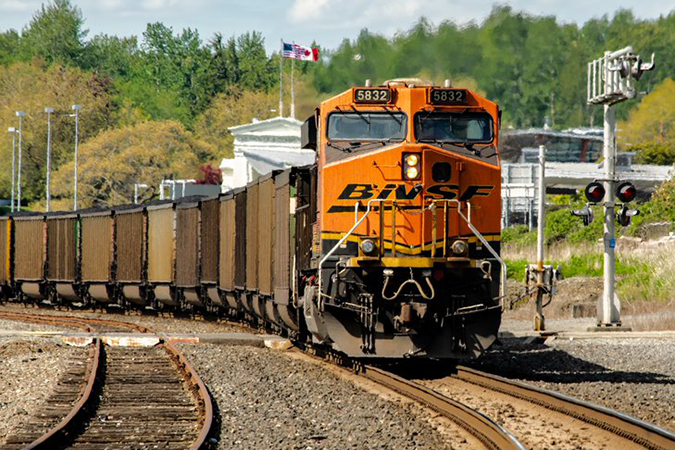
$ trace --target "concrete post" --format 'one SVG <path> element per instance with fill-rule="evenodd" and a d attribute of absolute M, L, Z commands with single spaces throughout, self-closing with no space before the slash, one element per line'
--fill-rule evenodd
<path fill-rule="evenodd" d="M 604 247 L 604 286 L 602 299 L 598 309 L 598 326 L 621 326 L 619 301 L 615 297 L 615 249 L 616 245 L 615 232 L 615 183 L 616 153 L 615 130 L 616 125 L 614 108 L 610 105 L 604 104 L 604 144 L 603 148 L 604 160 L 604 171 L 605 179 L 604 183 L 606 194 L 605 200 L 604 231 L 603 241 Z"/>
<path fill-rule="evenodd" d="M 545 146 L 541 145 L 539 149 L 538 161 L 539 165 L 538 184 L 538 208 L 537 241 L 537 284 L 536 311 L 534 321 L 534 327 L 535 331 L 545 331 L 545 319 L 543 311 L 544 281 L 544 238 L 546 209 L 545 198 L 546 194 L 545 171 L 545 163 L 546 159 L 545 150 Z"/>

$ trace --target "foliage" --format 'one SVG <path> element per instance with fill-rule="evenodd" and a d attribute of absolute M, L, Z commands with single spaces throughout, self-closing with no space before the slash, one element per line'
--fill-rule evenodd
<path fill-rule="evenodd" d="M 355 40 L 345 40 L 335 51 L 323 51 L 327 58 L 314 69 L 313 81 L 318 93 L 336 93 L 370 78 L 376 83 L 392 78 L 424 75 L 439 83 L 445 78 L 453 79 L 456 86 L 464 86 L 459 81 L 463 78 L 473 79 L 488 98 L 496 100 L 504 111 L 504 124 L 517 127 L 542 126 L 546 115 L 555 128 L 601 123 L 602 109 L 586 105 L 586 62 L 602 55 L 605 50 L 622 48 L 626 45 L 625 36 L 629 36 L 636 51 L 646 57 L 653 51 L 659 55 L 659 70 L 645 76 L 639 87 L 649 89 L 652 79 L 657 82 L 675 73 L 675 37 L 670 31 L 675 25 L 675 12 L 653 21 L 638 19 L 628 10 L 619 10 L 611 18 L 607 15 L 587 21 L 583 26 L 562 23 L 552 16 L 535 16 L 516 11 L 508 6 L 495 6 L 489 16 L 481 24 L 471 23 L 463 26 L 447 21 L 435 26 L 423 18 L 408 31 L 399 33 L 391 39 L 363 30 Z M 618 108 L 619 117 L 625 117 L 633 101 Z"/>
<path fill-rule="evenodd" d="M 675 138 L 675 96 L 675 81 L 669 77 L 664 80 L 631 111 L 627 121 L 620 123 L 619 140 L 626 145 L 637 145 L 651 142 L 662 144 Z"/>
<path fill-rule="evenodd" d="M 80 104 L 84 108 L 80 112 L 79 137 L 82 142 L 111 126 L 110 86 L 107 80 L 75 68 L 66 68 L 56 65 L 46 68 L 41 65 L 19 62 L 7 67 L 0 66 L 0 123 L 18 128 L 18 119 L 15 115 L 16 110 L 27 113 L 22 125 L 23 132 L 22 147 L 22 199 L 32 201 L 44 196 L 44 184 L 46 173 L 47 119 L 44 107 L 52 107 L 55 111 L 51 116 L 52 140 L 52 166 L 53 170 L 72 157 L 74 150 L 75 121 L 71 114 L 71 105 Z M 0 158 L 11 166 L 12 143 L 7 134 L 3 132 L 4 139 L 0 139 Z M 0 195 L 9 199 L 11 187 L 11 170 L 1 170 L 0 175 Z"/>
<path fill-rule="evenodd" d="M 641 164 L 671 165 L 675 164 L 675 138 L 660 142 L 645 142 L 629 147 L 626 151 L 633 151 L 637 153 L 636 158 L 636 162 Z"/>
<path fill-rule="evenodd" d="M 200 161 L 212 161 L 216 155 L 214 147 L 197 139 L 179 123 L 174 121 L 165 121 L 159 122 L 149 121 L 137 125 L 107 131 L 90 140 L 80 148 L 79 165 L 79 196 L 81 207 L 98 206 L 109 206 L 133 202 L 134 183 L 143 183 L 155 189 L 163 179 L 195 178 Z M 72 162 L 63 165 L 54 176 L 55 196 L 70 201 L 72 194 L 73 167 Z"/>
<path fill-rule="evenodd" d="M 22 32 L 21 41 L 22 53 L 29 58 L 37 57 L 51 64 L 55 63 L 68 66 L 78 66 L 83 55 L 84 45 L 83 41 L 89 31 L 83 29 L 84 20 L 80 9 L 72 5 L 69 0 L 53 0 L 46 5 L 42 4 L 40 9 L 33 17 L 30 23 Z"/>
<path fill-rule="evenodd" d="M 218 168 L 213 168 L 211 165 L 207 164 L 202 166 L 198 169 L 202 172 L 202 178 L 196 180 L 195 184 L 212 185 L 222 185 L 222 171 Z"/>
<path fill-rule="evenodd" d="M 630 235 L 638 235 L 641 227 L 647 223 L 662 222 L 667 221 L 675 225 L 675 178 L 661 184 L 652 196 L 651 200 L 638 206 L 640 214 L 632 218 L 631 223 L 625 232 Z"/>
<path fill-rule="evenodd" d="M 252 91 L 239 91 L 229 94 L 221 94 L 216 97 L 211 106 L 197 120 L 195 124 L 195 133 L 200 138 L 216 147 L 218 151 L 218 156 L 233 158 L 233 138 L 228 129 L 234 126 L 249 123 L 254 119 L 264 120 L 273 117 L 274 112 L 272 112 L 278 103 L 278 97 L 272 94 Z"/>
<path fill-rule="evenodd" d="M 530 231 L 528 226 L 523 224 L 519 224 L 502 229 L 501 242 L 504 244 L 518 244 L 523 245 L 536 244 L 537 234 L 536 236 L 536 231 Z"/>

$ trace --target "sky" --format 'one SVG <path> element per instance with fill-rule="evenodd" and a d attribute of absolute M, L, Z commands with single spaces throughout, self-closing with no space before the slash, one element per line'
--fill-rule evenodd
<path fill-rule="evenodd" d="M 120 36 L 142 35 L 148 23 L 161 22 L 178 32 L 184 28 L 196 29 L 205 41 L 218 32 L 227 37 L 254 30 L 261 31 L 269 53 L 279 48 L 281 39 L 307 45 L 315 41 L 324 48 L 335 49 L 344 38 L 355 39 L 362 28 L 390 37 L 399 31 L 407 31 L 422 15 L 436 25 L 445 20 L 461 24 L 473 21 L 480 22 L 488 15 L 495 2 L 491 0 L 70 0 L 82 10 L 89 38 L 101 33 Z M 620 8 L 631 9 L 639 18 L 657 18 L 675 9 L 675 0 L 512 0 L 507 3 L 517 10 L 536 15 L 555 15 L 560 21 L 582 23 L 591 18 L 613 13 Z M 0 30 L 22 29 L 40 7 L 42 0 L 0 0 Z"/>

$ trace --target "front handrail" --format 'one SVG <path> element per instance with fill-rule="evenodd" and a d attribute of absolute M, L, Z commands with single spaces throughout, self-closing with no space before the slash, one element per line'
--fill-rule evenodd
<path fill-rule="evenodd" d="M 459 216 L 465 221 L 472 232 L 481 242 L 495 259 L 500 263 L 501 267 L 500 300 L 502 308 L 503 310 L 504 308 L 506 296 L 507 276 L 507 265 L 484 237 L 474 226 L 471 221 L 471 203 L 466 201 L 468 217 L 463 214 L 461 210 L 461 202 L 456 199 L 448 199 L 447 202 L 452 202 L 457 204 L 457 211 Z"/>
<path fill-rule="evenodd" d="M 503 260 L 479 231 L 475 227 L 471 221 L 471 203 L 467 201 L 467 215 L 464 215 L 461 210 L 461 202 L 456 199 L 445 199 L 443 200 L 436 200 L 428 206 L 422 209 L 423 212 L 429 209 L 435 212 L 435 203 L 440 201 L 446 204 L 451 202 L 457 204 L 457 211 L 459 216 L 465 221 L 472 232 L 487 249 L 492 256 L 498 261 L 501 267 L 501 274 L 500 293 L 499 298 L 503 310 L 505 305 L 507 280 L 507 268 L 506 264 Z M 355 206 L 355 222 L 353 226 L 331 249 L 320 261 L 318 267 L 319 272 L 318 279 L 318 283 L 319 299 L 318 304 L 319 310 L 323 310 L 323 297 L 331 297 L 323 293 L 323 283 L 322 268 L 325 263 L 344 243 L 355 231 L 372 211 L 372 202 L 381 202 L 380 210 L 383 215 L 383 205 L 386 199 L 372 199 L 368 201 L 366 211 L 362 217 L 358 218 L 358 210 L 361 202 L 357 202 Z M 394 235 L 392 245 L 395 253 L 395 237 Z M 395 215 L 398 206 L 394 204 L 393 209 Z M 446 222 L 447 220 L 447 209 L 446 211 Z M 445 234 L 447 240 L 447 231 Z"/>
<path fill-rule="evenodd" d="M 355 221 L 354 225 L 320 261 L 318 267 L 319 274 L 318 277 L 318 284 L 319 300 L 318 304 L 319 310 L 323 310 L 323 297 L 331 297 L 323 293 L 322 286 L 323 281 L 322 270 L 323 265 L 337 250 L 354 232 L 361 224 L 370 213 L 372 211 L 371 204 L 374 202 L 384 202 L 384 199 L 372 199 L 368 201 L 365 213 L 362 217 Z M 355 207 L 355 219 L 357 218 L 359 203 L 357 203 Z"/>

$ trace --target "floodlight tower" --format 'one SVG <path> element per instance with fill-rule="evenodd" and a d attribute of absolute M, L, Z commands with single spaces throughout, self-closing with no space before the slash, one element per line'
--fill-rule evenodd
<path fill-rule="evenodd" d="M 604 200 L 605 213 L 604 234 L 604 282 L 603 297 L 598 304 L 597 319 L 598 329 L 607 329 L 607 327 L 620 327 L 620 303 L 615 293 L 615 249 L 616 245 L 615 232 L 615 187 L 617 182 L 616 173 L 616 125 L 614 105 L 637 96 L 635 85 L 645 71 L 654 69 L 654 53 L 650 63 L 644 63 L 639 55 L 634 54 L 633 47 L 629 46 L 614 52 L 606 51 L 604 56 L 588 63 L 587 86 L 587 103 L 604 106 L 604 143 L 603 147 L 604 165 L 604 176 L 603 183 L 607 194 Z"/>

